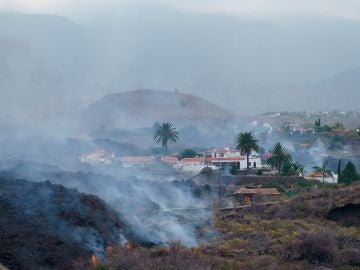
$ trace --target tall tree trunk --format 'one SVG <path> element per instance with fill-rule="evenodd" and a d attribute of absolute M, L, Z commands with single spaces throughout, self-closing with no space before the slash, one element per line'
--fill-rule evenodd
<path fill-rule="evenodd" d="M 278 171 L 278 175 L 282 174 L 281 173 L 281 165 L 280 163 L 277 169 Z"/>
<path fill-rule="evenodd" d="M 338 175 L 338 183 L 341 183 L 342 182 L 341 175 L 341 159 L 339 159 L 337 171 Z"/>
<path fill-rule="evenodd" d="M 249 171 L 249 153 L 247 153 L 247 171 Z"/>

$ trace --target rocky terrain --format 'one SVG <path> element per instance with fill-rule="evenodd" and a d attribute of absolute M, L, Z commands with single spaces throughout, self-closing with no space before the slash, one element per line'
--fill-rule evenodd
<path fill-rule="evenodd" d="M 0 262 L 10 269 L 78 269 L 79 265 L 85 266 L 89 264 L 91 256 L 95 254 L 100 257 L 104 255 L 107 247 L 115 245 L 119 245 L 125 241 L 123 234 L 123 225 L 114 212 L 101 200 L 95 196 L 82 194 L 73 189 L 68 189 L 58 185 L 54 185 L 49 182 L 42 182 L 36 183 L 23 180 L 13 180 L 0 177 L 0 243 Z"/>
<path fill-rule="evenodd" d="M 0 177 L 18 179 L 27 179 L 34 182 L 49 180 L 53 184 L 60 185 L 99 197 L 115 210 L 124 225 L 124 234 L 133 242 L 142 246 L 148 246 L 165 243 L 172 239 L 180 239 L 185 245 L 190 246 L 196 245 L 200 241 L 205 241 L 214 234 L 211 219 L 212 211 L 198 211 L 196 215 L 186 212 L 173 213 L 167 210 L 173 208 L 203 207 L 207 204 L 199 197 L 207 195 L 204 186 L 197 186 L 190 181 L 172 181 L 178 176 L 167 173 L 158 175 L 154 174 L 151 179 L 144 180 L 140 178 L 150 174 L 152 170 L 131 170 L 132 175 L 136 174 L 140 177 L 127 176 L 119 170 L 118 177 L 86 172 L 71 172 L 62 170 L 53 166 L 38 163 L 22 161 L 0 162 Z M 199 236 L 197 229 L 205 224 L 210 226 L 209 230 Z"/>

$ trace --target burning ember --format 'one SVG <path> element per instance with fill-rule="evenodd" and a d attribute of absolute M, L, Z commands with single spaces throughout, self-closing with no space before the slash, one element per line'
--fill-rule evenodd
<path fill-rule="evenodd" d="M 97 257 L 93 254 L 91 257 L 91 266 L 95 268 L 97 265 Z"/>
<path fill-rule="evenodd" d="M 129 241 L 127 241 L 124 246 L 125 248 L 126 249 L 131 250 L 135 248 L 136 246 L 133 242 Z"/>

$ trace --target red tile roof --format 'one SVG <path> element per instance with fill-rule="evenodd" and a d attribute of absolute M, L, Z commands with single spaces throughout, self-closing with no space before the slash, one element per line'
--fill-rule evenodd
<path fill-rule="evenodd" d="M 230 161 L 236 161 L 245 160 L 246 158 L 242 156 L 238 156 L 240 157 L 224 157 L 220 158 L 222 157 L 218 158 L 207 158 L 208 161 L 225 161 L 223 162 Z"/>
<path fill-rule="evenodd" d="M 323 177 L 322 173 L 313 173 L 306 176 L 307 177 L 314 178 L 319 177 Z"/>
<path fill-rule="evenodd" d="M 231 162 L 245 160 L 246 158 L 242 156 L 238 156 L 240 157 L 231 157 L 215 158 L 209 157 L 205 158 L 201 157 L 197 158 L 185 158 L 180 161 L 182 163 L 190 163 L 207 162 Z"/>
<path fill-rule="evenodd" d="M 239 189 L 232 194 L 256 194 L 257 192 L 255 190 L 251 189 L 243 188 L 241 188 Z"/>
<path fill-rule="evenodd" d="M 185 158 L 179 161 L 182 163 L 191 163 L 204 162 L 205 160 L 205 158 L 201 158 L 203 157 L 199 158 Z M 208 161 L 208 158 L 207 159 Z"/>
<path fill-rule="evenodd" d="M 218 153 L 225 153 L 229 152 L 229 149 L 224 148 L 220 148 L 218 149 L 214 149 L 213 152 Z"/>
<path fill-rule="evenodd" d="M 315 172 L 311 174 L 305 176 L 305 179 L 310 179 L 319 178 L 323 178 L 323 177 L 322 173 L 315 173 Z M 332 177 L 334 176 L 331 174 L 327 174 L 326 173 L 325 178 Z"/>
<path fill-rule="evenodd" d="M 239 194 L 252 194 L 269 195 L 280 195 L 279 191 L 275 188 L 259 188 L 253 189 L 241 188 L 239 189 L 233 193 L 234 195 Z"/>
<path fill-rule="evenodd" d="M 161 161 L 169 163 L 176 163 L 178 162 L 178 158 L 176 157 L 168 156 L 164 156 L 166 157 L 161 157 Z"/>
<path fill-rule="evenodd" d="M 86 154 L 86 156 L 91 157 L 102 157 L 106 155 L 106 151 L 102 149 L 98 149 L 90 153 Z"/>

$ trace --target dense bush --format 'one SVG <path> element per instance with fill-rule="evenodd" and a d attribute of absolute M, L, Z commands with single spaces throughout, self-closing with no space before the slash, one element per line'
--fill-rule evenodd
<path fill-rule="evenodd" d="M 179 159 L 189 158 L 193 158 L 197 156 L 198 156 L 198 154 L 195 150 L 191 149 L 186 149 L 182 151 L 181 151 L 178 156 Z"/>
<path fill-rule="evenodd" d="M 234 164 L 230 167 L 230 174 L 235 175 L 237 174 L 238 167 Z"/>
<path fill-rule="evenodd" d="M 341 264 L 346 265 L 356 266 L 360 266 L 360 252 L 359 250 L 349 249 L 345 249 L 347 250 L 342 250 L 339 255 Z"/>
<path fill-rule="evenodd" d="M 221 258 L 208 255 L 207 257 L 200 249 L 191 249 L 183 247 L 180 241 L 171 241 L 167 247 L 159 247 L 151 249 L 132 248 L 118 247 L 108 250 L 108 255 L 107 259 L 99 264 L 96 269 L 136 270 L 141 269 L 164 270 L 174 270 L 191 269 L 195 270 L 212 269 L 239 269 L 235 266 L 231 266 L 233 262 L 228 262 Z M 228 264 L 229 268 L 222 268 L 224 264 Z"/>
<path fill-rule="evenodd" d="M 305 232 L 301 233 L 293 240 L 291 244 L 284 253 L 286 259 L 290 261 L 297 260 L 306 260 L 310 263 L 315 264 L 324 263 L 333 265 L 337 264 L 339 258 L 339 254 L 338 243 L 333 232 L 328 230 L 324 230 L 317 233 L 313 233 Z"/>
<path fill-rule="evenodd" d="M 346 141 L 346 139 L 342 136 L 337 135 L 333 137 L 330 140 L 329 149 L 332 150 L 338 150 L 342 149 Z"/>
<path fill-rule="evenodd" d="M 341 174 L 341 182 L 344 183 L 349 184 L 354 181 L 358 181 L 360 178 L 360 177 L 354 164 L 350 161 L 349 161 L 344 169 Z"/>

